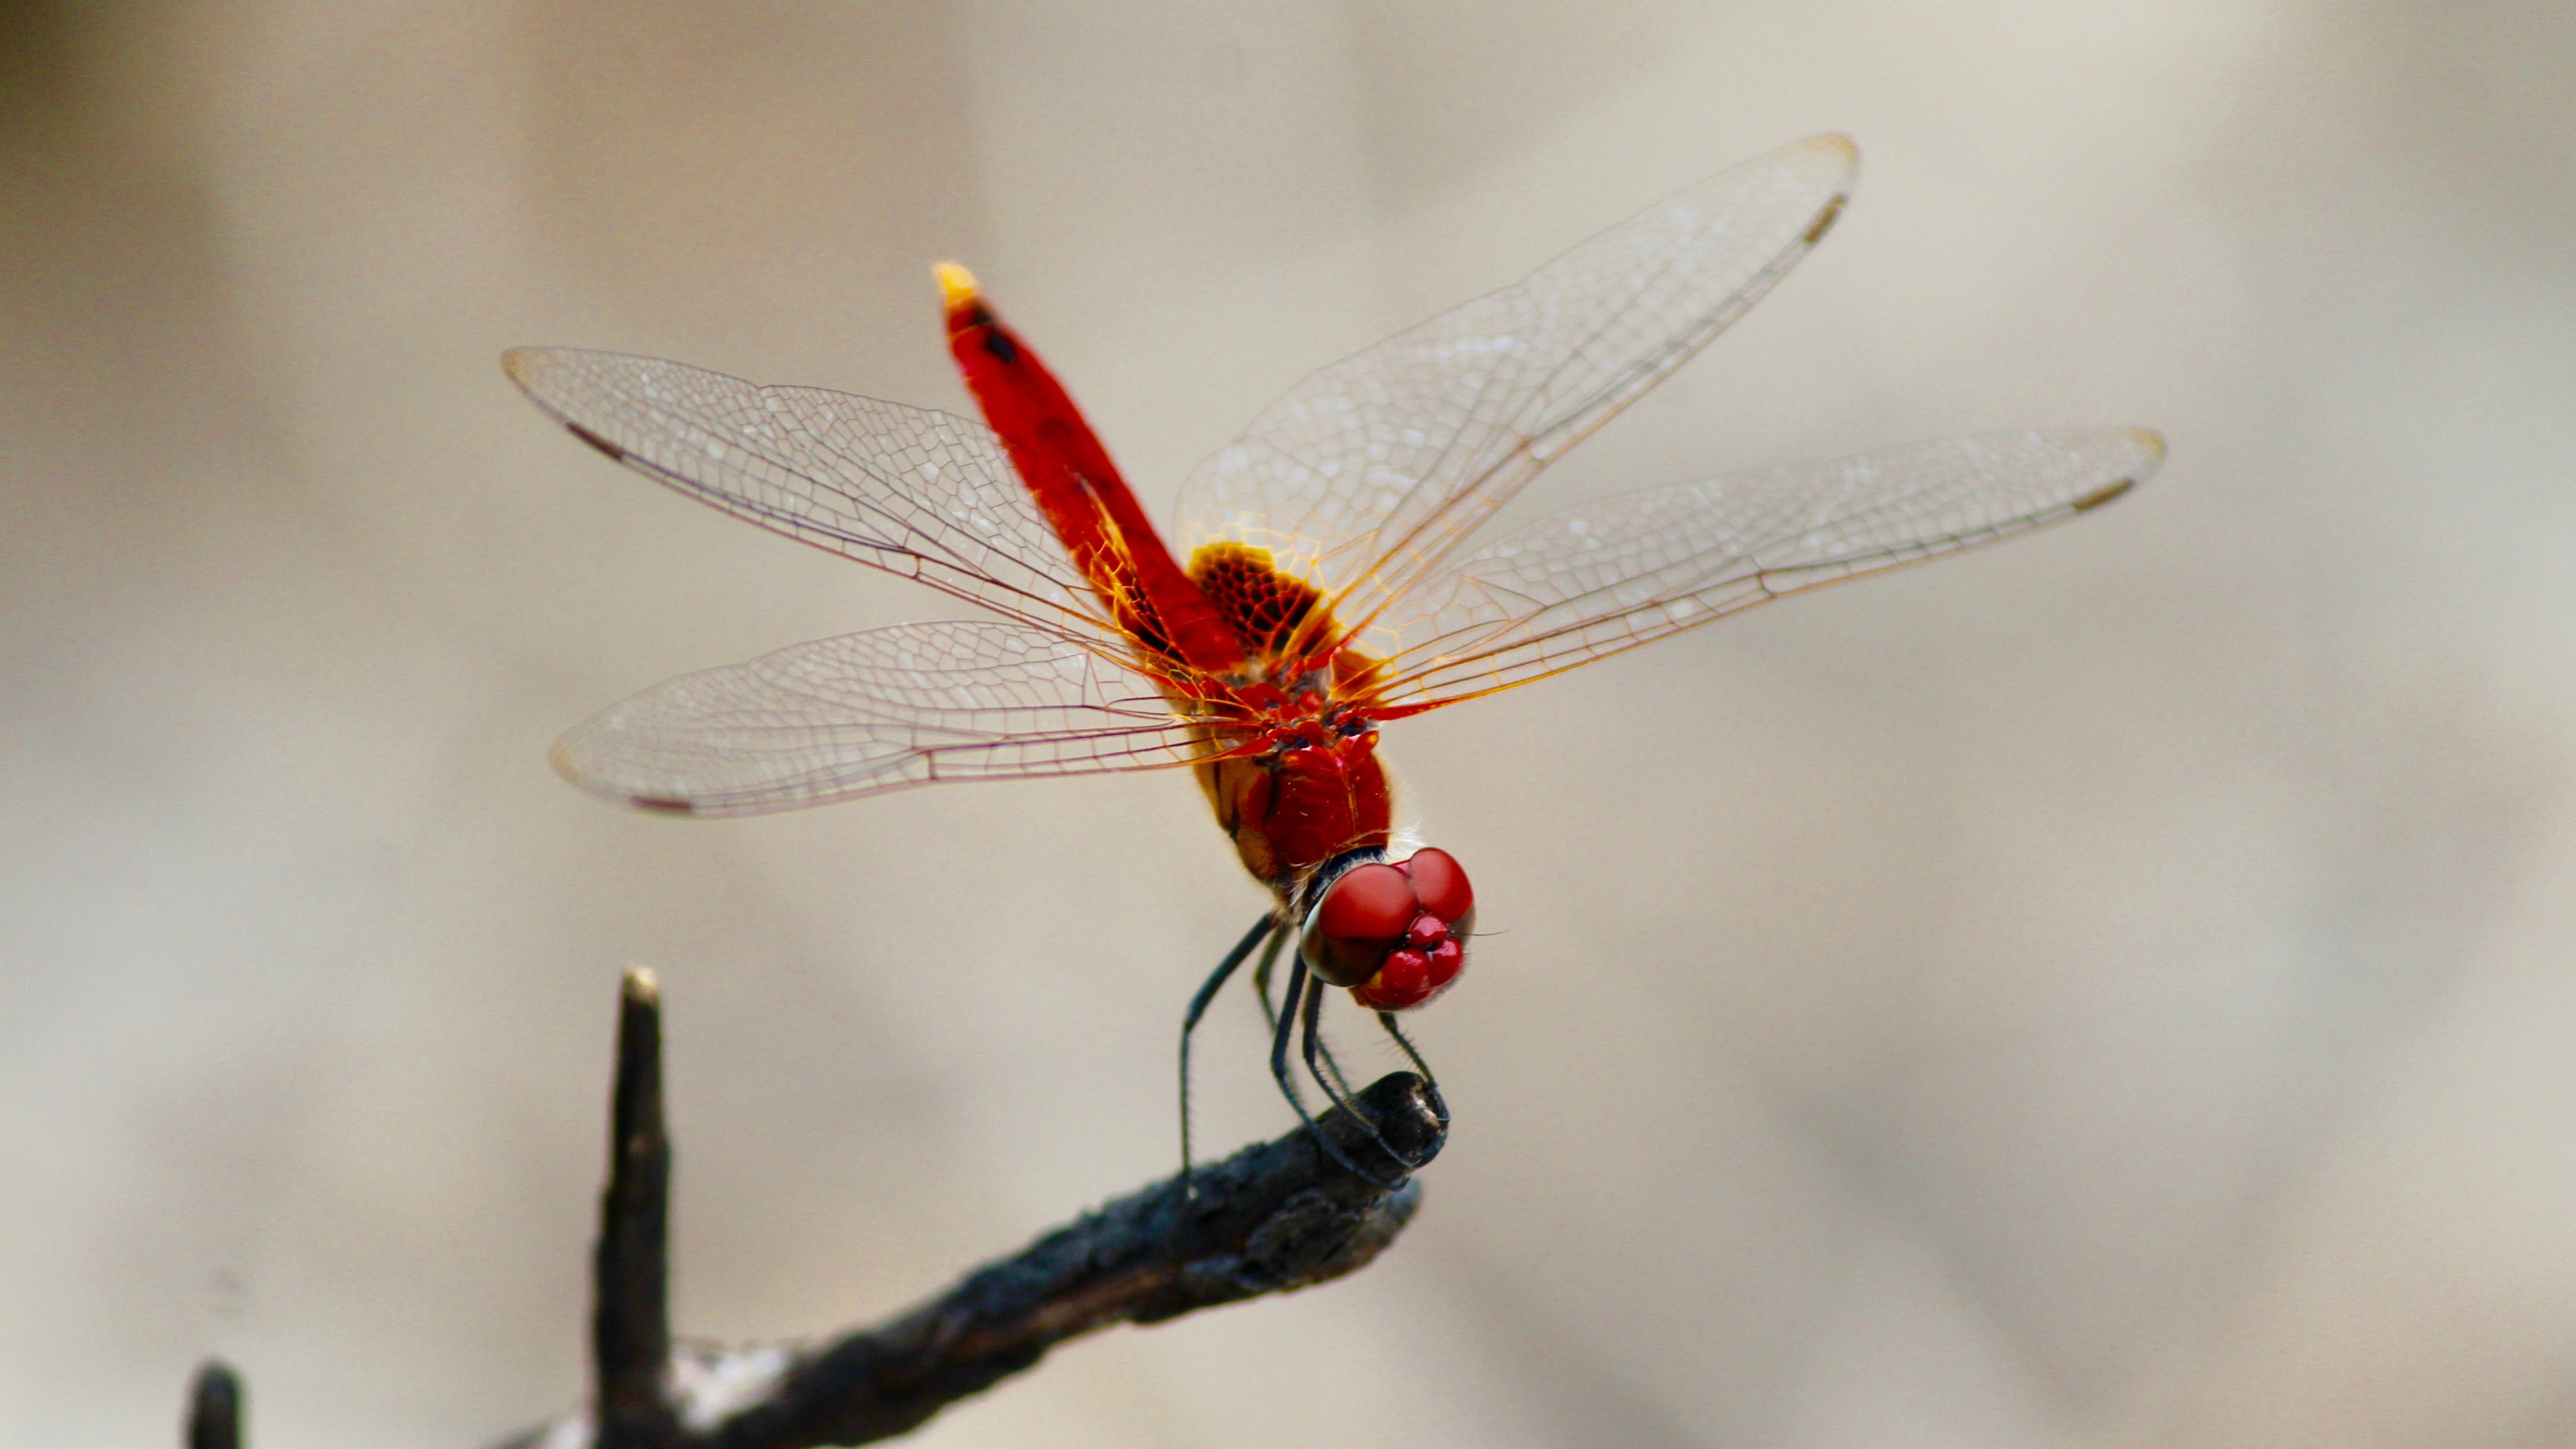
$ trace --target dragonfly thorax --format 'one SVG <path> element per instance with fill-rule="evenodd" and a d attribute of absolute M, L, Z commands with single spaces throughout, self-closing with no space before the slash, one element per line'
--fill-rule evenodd
<path fill-rule="evenodd" d="M 1390 831 L 1391 787 L 1377 755 L 1374 730 L 1347 733 L 1317 716 L 1301 720 L 1272 720 L 1243 734 L 1228 753 L 1197 765 L 1197 774 L 1218 822 L 1234 844 L 1246 870 L 1286 900 L 1316 869 L 1355 850 L 1385 848 Z M 1213 743 L 1225 744 L 1222 729 Z"/>

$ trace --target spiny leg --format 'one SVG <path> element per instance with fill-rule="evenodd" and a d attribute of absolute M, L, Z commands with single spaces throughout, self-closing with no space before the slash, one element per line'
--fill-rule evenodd
<path fill-rule="evenodd" d="M 1379 1011 L 1376 1015 L 1382 1026 L 1396 1042 L 1424 1081 L 1427 1097 L 1439 1123 L 1445 1129 L 1449 1123 L 1449 1113 L 1431 1070 L 1422 1056 L 1399 1027 L 1392 1012 Z"/>
<path fill-rule="evenodd" d="M 1270 974 L 1280 951 L 1292 934 L 1283 927 L 1265 950 L 1252 976 L 1252 982 L 1260 999 L 1266 1023 L 1271 1030 L 1277 1030 L 1279 1016 L 1271 1001 L 1269 991 Z M 1329 1045 L 1325 1043 L 1321 1053 L 1325 1068 L 1331 1078 L 1327 1091 L 1337 1088 L 1343 1097 L 1355 1096 Z"/>
<path fill-rule="evenodd" d="M 1229 953 L 1190 1001 L 1185 1017 L 1179 1052 L 1180 1118 L 1182 1166 L 1181 1174 L 1185 1197 L 1196 1196 L 1192 1173 L 1190 1102 L 1190 1055 L 1192 1035 L 1213 998 L 1250 953 L 1266 939 L 1272 940 L 1275 953 L 1278 922 L 1267 912 Z"/>
<path fill-rule="evenodd" d="M 1373 1117 L 1351 1100 L 1346 1087 L 1337 1092 L 1334 1086 L 1318 1068 L 1318 1055 L 1322 1047 L 1319 1026 L 1320 1010 L 1324 1001 L 1325 985 L 1319 978 L 1312 985 L 1303 1007 L 1303 1057 L 1309 1073 L 1330 1101 L 1365 1127 L 1372 1141 L 1392 1159 L 1409 1167 L 1410 1161 L 1383 1138 Z"/>
<path fill-rule="evenodd" d="M 1277 960 L 1292 933 L 1283 929 L 1276 933 L 1264 949 L 1251 977 L 1251 983 L 1259 998 L 1267 1030 L 1275 1032 L 1278 1024 L 1278 1015 L 1270 996 L 1271 975 Z"/>
<path fill-rule="evenodd" d="M 1288 1057 L 1301 994 L 1308 990 L 1308 971 L 1301 956 L 1292 957 L 1290 974 L 1274 1031 L 1271 1063 L 1274 1079 L 1307 1130 L 1328 1156 L 1349 1172 L 1380 1187 L 1391 1189 L 1396 1185 L 1361 1169 L 1343 1150 L 1321 1131 L 1298 1091 Z M 1320 981 L 1312 984 L 1317 995 L 1325 988 Z"/>
<path fill-rule="evenodd" d="M 1335 1101 L 1356 1096 L 1339 1066 L 1330 1045 L 1319 1038 L 1318 1043 L 1324 1076 L 1330 1079 L 1329 1091 L 1339 1093 Z"/>

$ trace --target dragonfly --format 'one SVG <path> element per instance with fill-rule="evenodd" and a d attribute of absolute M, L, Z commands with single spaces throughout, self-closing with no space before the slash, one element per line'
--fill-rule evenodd
<path fill-rule="evenodd" d="M 1272 901 L 1188 1001 L 1180 1045 L 1183 1178 L 1189 1174 L 1189 1040 L 1212 1001 L 1248 958 L 1271 1034 L 1270 1074 L 1311 1131 L 1290 1049 L 1325 1098 L 1349 1111 L 1350 1091 L 1317 1026 L 1327 992 L 1344 991 L 1392 1036 L 1448 1122 L 1431 1070 L 1398 1021 L 1457 983 L 1474 929 L 1475 895 L 1460 860 L 1397 823 L 1395 789 L 1376 749 L 1382 726 L 1568 671 L 1780 598 L 1995 541 L 2100 508 L 2151 475 L 2165 454 L 2158 434 L 2137 428 L 2025 431 L 1953 439 L 1648 488 L 1490 530 L 1495 514 L 1542 471 L 1698 353 L 1813 250 L 1844 210 L 1858 168 L 1850 138 L 1826 134 L 1714 176 L 1581 243 L 1531 274 L 1307 376 L 1183 482 L 1170 547 L 1061 383 L 958 265 L 937 266 L 949 349 L 983 420 L 811 387 L 764 386 L 671 361 L 566 348 L 512 349 L 504 368 L 538 405 L 607 457 L 742 519 L 979 606 L 983 618 L 895 625 L 808 643 L 666 682 L 611 707 L 564 735 L 552 761 L 577 786 L 643 809 L 718 817 L 784 810 L 950 782 L 1188 769 L 1242 864 Z M 1281 1002 L 1271 1006 L 1272 969 L 1293 940 Z"/>

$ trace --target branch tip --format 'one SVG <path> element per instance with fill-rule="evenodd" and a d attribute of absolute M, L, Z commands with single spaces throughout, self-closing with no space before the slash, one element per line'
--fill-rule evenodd
<path fill-rule="evenodd" d="M 244 1390 L 237 1373 L 219 1359 L 209 1358 L 200 1368 L 192 1384 L 186 1439 L 188 1449 L 240 1449 Z"/>
<path fill-rule="evenodd" d="M 658 993 L 650 972 L 638 967 L 629 970 L 622 984 L 612 1105 L 608 1180 L 601 1194 L 600 1228 L 594 1254 L 592 1339 L 597 1443 L 604 1449 L 679 1444 L 677 1418 L 664 1393 L 671 1347 L 667 1313 L 667 1244 L 671 1155 L 664 1119 Z"/>

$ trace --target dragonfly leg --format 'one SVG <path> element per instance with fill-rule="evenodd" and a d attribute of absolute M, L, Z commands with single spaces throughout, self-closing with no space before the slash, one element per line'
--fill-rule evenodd
<path fill-rule="evenodd" d="M 1318 1067 L 1319 1052 L 1329 1056 L 1328 1049 L 1323 1048 L 1319 1027 L 1320 1012 L 1326 991 L 1325 983 L 1318 979 L 1312 982 L 1303 1007 L 1302 1036 L 1302 1054 L 1309 1073 L 1332 1104 L 1361 1123 L 1374 1143 L 1393 1160 L 1410 1166 L 1408 1159 L 1385 1140 L 1379 1132 L 1373 1117 L 1351 1100 L 1346 1087 L 1337 1091 L 1334 1085 Z"/>
<path fill-rule="evenodd" d="M 1179 1099 L 1182 1165 L 1181 1174 L 1185 1198 L 1196 1197 L 1192 1175 L 1190 1100 L 1190 1059 L 1192 1035 L 1212 1000 L 1248 955 L 1266 939 L 1273 939 L 1273 954 L 1278 924 L 1274 915 L 1268 913 L 1231 949 L 1189 1003 L 1181 1036 L 1179 1056 Z"/>
<path fill-rule="evenodd" d="M 1270 1030 L 1276 1031 L 1279 1018 L 1270 996 L 1270 977 L 1278 956 L 1291 934 L 1284 928 L 1275 935 L 1256 966 L 1251 981 L 1260 1000 L 1266 1024 Z M 1328 1043 L 1322 1046 L 1321 1053 L 1326 1072 L 1331 1076 L 1331 1084 L 1345 1097 L 1354 1095 Z"/>
<path fill-rule="evenodd" d="M 1271 1062 L 1274 1079 L 1308 1131 L 1324 1152 L 1343 1168 L 1375 1185 L 1392 1189 L 1396 1184 L 1381 1180 L 1362 1169 L 1320 1129 L 1301 1098 L 1288 1059 L 1293 1029 L 1297 1023 L 1300 998 L 1309 988 L 1307 969 L 1301 957 L 1292 958 L 1289 978 L 1274 1031 Z M 1319 997 L 1325 985 L 1319 981 L 1312 984 L 1313 993 Z"/>
<path fill-rule="evenodd" d="M 1423 1057 L 1400 1028 L 1393 1013 L 1381 1011 L 1376 1014 L 1382 1026 L 1396 1042 L 1423 1080 L 1427 1097 L 1439 1123 L 1445 1129 L 1449 1123 L 1449 1113 L 1432 1072 Z"/>
<path fill-rule="evenodd" d="M 1278 1013 L 1271 999 L 1270 988 L 1273 969 L 1290 933 L 1283 929 L 1275 934 L 1256 964 L 1251 981 L 1260 1001 L 1266 1028 L 1275 1033 L 1278 1025 Z"/>

